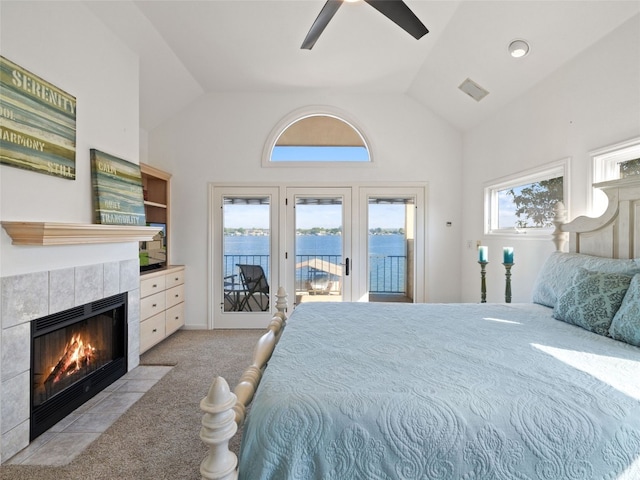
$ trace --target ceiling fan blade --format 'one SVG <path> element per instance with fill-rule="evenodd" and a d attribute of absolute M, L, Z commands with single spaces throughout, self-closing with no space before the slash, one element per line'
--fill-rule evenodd
<path fill-rule="evenodd" d="M 300 49 L 312 49 L 319 37 L 342 4 L 342 0 L 328 0 L 325 4 L 309 31 Z"/>
<path fill-rule="evenodd" d="M 366 2 L 406 31 L 415 38 L 419 39 L 429 31 L 425 26 L 402 0 L 364 0 Z"/>

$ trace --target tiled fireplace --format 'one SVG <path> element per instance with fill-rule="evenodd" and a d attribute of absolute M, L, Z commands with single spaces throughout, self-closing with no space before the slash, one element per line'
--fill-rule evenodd
<path fill-rule="evenodd" d="M 129 371 L 139 364 L 139 268 L 138 259 L 122 261 L 74 267 L 1 278 L 2 310 L 2 355 L 0 393 L 1 409 L 1 458 L 3 462 L 28 445 L 30 436 L 32 322 L 37 319 L 120 294 L 126 293 L 127 303 L 126 339 L 127 365 Z"/>

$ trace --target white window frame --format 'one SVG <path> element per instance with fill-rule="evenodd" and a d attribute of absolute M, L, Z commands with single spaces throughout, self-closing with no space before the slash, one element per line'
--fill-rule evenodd
<path fill-rule="evenodd" d="M 272 168 L 293 167 L 339 167 L 362 167 L 367 168 L 372 166 L 374 162 L 373 148 L 370 140 L 359 125 L 359 123 L 347 113 L 333 106 L 307 106 L 296 110 L 290 113 L 278 122 L 270 133 L 264 146 L 262 156 L 262 167 Z M 355 130 L 361 137 L 368 152 L 369 157 L 369 161 L 322 161 L 318 162 L 314 161 L 286 161 L 272 162 L 271 159 L 272 152 L 278 139 L 287 128 L 296 122 L 310 116 L 318 116 L 316 115 L 333 117 L 345 123 Z"/>
<path fill-rule="evenodd" d="M 640 158 L 640 136 L 632 139 L 597 149 L 589 152 L 592 164 L 590 188 L 593 194 L 589 196 L 589 209 L 592 216 L 598 216 L 605 211 L 608 203 L 607 196 L 599 189 L 592 186 L 595 184 L 620 178 L 620 163 Z"/>
<path fill-rule="evenodd" d="M 570 158 L 566 158 L 489 182 L 484 187 L 484 234 L 489 235 L 511 236 L 522 238 L 548 236 L 554 228 L 526 228 L 522 229 L 506 228 L 498 228 L 499 211 L 498 198 L 498 192 L 511 188 L 546 180 L 561 176 L 563 177 L 563 203 L 568 215 L 569 209 L 569 174 Z"/>

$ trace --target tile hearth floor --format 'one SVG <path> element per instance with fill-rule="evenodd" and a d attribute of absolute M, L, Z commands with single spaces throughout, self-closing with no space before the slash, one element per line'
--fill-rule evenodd
<path fill-rule="evenodd" d="M 126 374 L 59 422 L 37 438 L 27 447 L 11 458 L 6 464 L 40 465 L 57 466 L 64 465 L 70 462 L 81 453 L 167 373 L 174 367 L 168 366 L 138 366 Z"/>

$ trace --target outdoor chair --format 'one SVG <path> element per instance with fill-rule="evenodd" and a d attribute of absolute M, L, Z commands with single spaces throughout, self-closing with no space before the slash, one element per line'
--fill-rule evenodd
<path fill-rule="evenodd" d="M 329 295 L 333 287 L 333 282 L 329 280 L 329 276 L 324 273 L 316 273 L 318 274 L 313 274 L 312 278 L 306 281 L 305 286 L 310 296 L 311 295 Z"/>
<path fill-rule="evenodd" d="M 240 277 L 243 285 L 244 295 L 237 310 L 244 311 L 253 311 L 256 305 L 260 311 L 267 311 L 269 308 L 269 301 L 270 297 L 269 290 L 269 285 L 262 266 L 258 265 L 237 264 L 240 272 Z"/>

